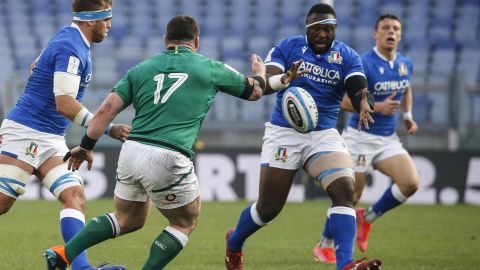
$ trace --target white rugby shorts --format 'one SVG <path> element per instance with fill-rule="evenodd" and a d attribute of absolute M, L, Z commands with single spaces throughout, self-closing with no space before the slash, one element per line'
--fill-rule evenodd
<path fill-rule="evenodd" d="M 0 134 L 3 138 L 0 147 L 1 153 L 18 159 L 27 163 L 37 169 L 48 159 L 55 156 L 64 156 L 69 150 L 66 144 L 64 137 L 57 135 L 38 131 L 23 125 L 7 119 L 4 119 L 0 128 Z"/>
<path fill-rule="evenodd" d="M 396 133 L 389 136 L 381 136 L 368 133 L 364 131 L 359 131 L 355 128 L 347 127 L 342 133 L 342 137 L 343 137 L 352 157 L 352 160 L 355 166 L 353 171 L 363 173 L 367 171 L 370 165 L 375 164 L 375 163 L 400 154 L 407 154 L 409 153 L 405 150 Z"/>
<path fill-rule="evenodd" d="M 308 157 L 321 152 L 343 152 L 349 155 L 346 145 L 337 130 L 333 128 L 319 131 L 313 131 L 309 133 L 300 133 L 291 128 L 279 127 L 268 122 L 264 125 L 266 126 L 265 134 L 263 138 L 263 143 L 261 157 L 261 167 L 273 167 L 285 169 L 294 170 L 301 168 Z"/>
<path fill-rule="evenodd" d="M 199 197 L 200 193 L 197 177 L 196 177 L 193 164 L 191 160 L 179 152 L 155 146 L 143 144 L 135 141 L 127 140 L 122 147 L 119 158 L 117 172 L 117 180 L 114 195 L 122 199 L 132 201 L 146 202 L 150 198 L 157 208 L 164 209 L 173 209 L 186 205 Z"/>

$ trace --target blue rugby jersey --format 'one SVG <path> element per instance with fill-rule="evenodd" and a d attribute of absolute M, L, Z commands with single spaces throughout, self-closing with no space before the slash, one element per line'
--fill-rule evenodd
<path fill-rule="evenodd" d="M 375 102 L 382 102 L 395 91 L 396 93 L 394 100 L 402 101 L 406 88 L 409 87 L 409 79 L 413 71 L 413 65 L 411 59 L 397 52 L 394 60 L 389 61 L 375 48 L 362 55 L 362 60 L 368 82 L 368 90 L 375 96 Z M 384 115 L 379 112 L 374 113 L 372 116 L 376 124 L 369 124 L 369 129 L 363 129 L 363 131 L 373 134 L 383 136 L 390 136 L 395 132 L 399 109 L 396 114 L 390 116 Z M 356 128 L 359 120 L 358 114 L 353 114 L 348 122 L 348 126 Z"/>
<path fill-rule="evenodd" d="M 80 86 L 76 99 L 80 101 L 84 94 L 85 89 L 88 85 L 91 79 L 92 73 L 92 66 L 90 52 L 90 47 L 88 42 L 75 24 L 63 28 L 53 36 L 38 58 L 32 74 L 29 78 L 24 92 L 17 102 L 16 106 L 7 114 L 6 118 L 39 131 L 59 135 L 63 135 L 70 122 L 67 118 L 57 112 L 53 90 L 53 80 L 54 72 L 66 72 L 81 76 Z"/>
<path fill-rule="evenodd" d="M 334 41 L 329 51 L 320 55 L 316 55 L 308 45 L 307 37 L 302 35 L 284 39 L 277 45 L 271 49 L 265 61 L 267 65 L 273 65 L 278 67 L 283 71 L 288 70 L 295 61 L 304 60 L 299 70 L 310 69 L 309 73 L 304 74 L 300 77 L 292 81 L 289 87 L 295 86 L 303 88 L 311 94 L 315 101 L 319 112 L 319 117 L 316 130 L 322 130 L 332 128 L 336 126 L 342 98 L 345 94 L 344 85 L 345 79 L 353 75 L 360 74 L 364 74 L 360 57 L 355 51 L 340 41 Z M 285 89 L 278 92 L 275 106 L 270 119 L 270 123 L 283 127 L 289 127 L 288 123 L 282 113 L 282 99 Z"/>

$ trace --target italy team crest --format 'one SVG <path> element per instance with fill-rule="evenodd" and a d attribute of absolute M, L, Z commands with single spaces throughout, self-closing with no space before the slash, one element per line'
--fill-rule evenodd
<path fill-rule="evenodd" d="M 38 152 L 38 145 L 36 143 L 32 142 L 31 142 L 30 146 L 26 148 L 26 153 L 24 154 L 29 155 L 34 159 Z"/>
<path fill-rule="evenodd" d="M 329 57 L 328 58 L 328 62 L 331 63 L 341 64 L 343 59 L 340 53 L 341 52 L 336 51 L 332 51 Z"/>
<path fill-rule="evenodd" d="M 288 158 L 287 149 L 284 147 L 279 147 L 278 146 L 277 151 L 275 154 L 275 160 L 277 160 L 286 161 Z"/>
<path fill-rule="evenodd" d="M 398 70 L 398 74 L 401 76 L 407 76 L 408 74 L 408 70 L 405 64 L 406 63 L 400 63 Z"/>

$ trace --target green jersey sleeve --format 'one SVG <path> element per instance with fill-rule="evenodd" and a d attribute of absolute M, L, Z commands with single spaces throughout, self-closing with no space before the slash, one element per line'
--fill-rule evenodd
<path fill-rule="evenodd" d="M 134 93 L 132 85 L 130 78 L 131 76 L 131 72 L 129 71 L 120 81 L 119 80 L 115 86 L 114 85 L 113 91 L 117 93 L 123 101 L 125 105 L 126 106 L 130 105 L 133 101 Z"/>
<path fill-rule="evenodd" d="M 240 97 L 245 89 L 245 77 L 237 71 L 231 67 L 224 63 L 217 61 L 213 61 L 213 84 L 218 90 L 226 93 L 233 96 Z"/>

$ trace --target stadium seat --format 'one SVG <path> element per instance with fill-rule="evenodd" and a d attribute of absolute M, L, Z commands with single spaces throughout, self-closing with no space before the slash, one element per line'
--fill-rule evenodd
<path fill-rule="evenodd" d="M 233 35 L 224 38 L 222 44 L 223 54 L 223 58 L 232 58 L 243 59 L 244 55 L 244 40 L 238 37 L 238 36 Z"/>
<path fill-rule="evenodd" d="M 200 41 L 199 52 L 201 54 L 214 59 L 219 60 L 220 60 L 220 49 L 218 39 L 214 36 L 202 36 Z"/>

